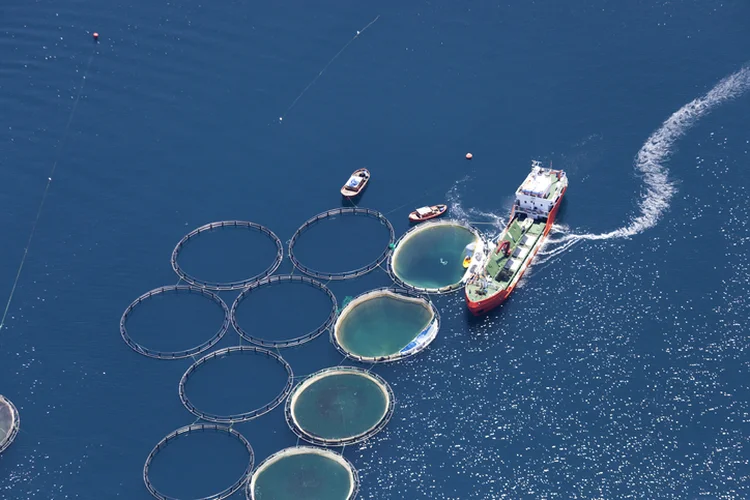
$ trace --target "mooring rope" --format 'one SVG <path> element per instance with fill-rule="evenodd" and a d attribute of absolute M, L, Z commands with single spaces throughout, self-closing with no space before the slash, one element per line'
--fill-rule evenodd
<path fill-rule="evenodd" d="M 280 123 L 294 107 L 300 99 L 308 90 L 323 74 L 332 63 L 346 50 L 349 45 L 363 33 L 381 17 L 378 14 L 373 20 L 360 30 L 356 32 L 355 36 L 350 39 L 328 62 L 293 101 L 281 117 L 278 118 Z"/>
<path fill-rule="evenodd" d="M 30 234 L 13 283 L 0 323 L 0 331 L 3 328 L 20 278 L 37 225 L 41 217 L 43 208 L 51 185 L 52 180 L 68 137 L 68 133 L 80 100 L 82 93 L 96 50 L 96 45 L 94 45 L 81 80 L 77 95 L 72 108 L 60 142 L 58 147 L 56 156 L 49 173 L 47 182 L 43 192 L 36 216 L 32 224 Z"/>

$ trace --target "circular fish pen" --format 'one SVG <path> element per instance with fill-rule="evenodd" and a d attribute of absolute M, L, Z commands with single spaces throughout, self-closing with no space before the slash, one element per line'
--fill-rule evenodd
<path fill-rule="evenodd" d="M 316 338 L 324 331 L 332 326 L 337 316 L 338 305 L 335 297 L 328 287 L 317 281 L 304 276 L 286 275 L 278 275 L 265 278 L 251 285 L 240 293 L 233 303 L 231 310 L 231 319 L 233 327 L 241 337 L 254 344 L 265 347 L 278 348 L 296 346 L 306 343 Z M 324 293 L 331 302 L 331 310 L 327 318 L 318 326 L 312 330 L 299 336 L 282 340 L 263 339 L 256 335 L 252 335 L 240 326 L 237 316 L 237 312 L 240 305 L 251 293 L 263 287 L 284 284 L 299 284 L 312 287 Z"/>
<path fill-rule="evenodd" d="M 253 222 L 232 220 L 209 223 L 193 230 L 181 239 L 173 250 L 171 258 L 171 265 L 176 274 L 184 281 L 193 285 L 217 291 L 225 291 L 242 289 L 272 274 L 280 265 L 283 259 L 283 245 L 277 235 L 264 226 Z M 202 235 L 226 228 L 238 228 L 258 232 L 269 237 L 276 247 L 276 256 L 270 265 L 263 271 L 249 278 L 231 281 L 211 281 L 198 278 L 187 273 L 179 264 L 179 256 L 189 242 Z"/>
<path fill-rule="evenodd" d="M 20 419 L 18 411 L 11 401 L 0 394 L 0 454 L 11 445 L 17 435 L 20 428 Z"/>
<path fill-rule="evenodd" d="M 375 363 L 395 361 L 412 356 L 422 351 L 436 338 L 440 323 L 439 313 L 431 301 L 409 290 L 396 290 L 389 288 L 382 288 L 367 292 L 356 297 L 342 310 L 331 332 L 331 340 L 337 349 L 345 356 L 361 362 Z"/>
<path fill-rule="evenodd" d="M 297 385 L 288 398 L 285 407 L 285 416 L 290 429 L 300 438 L 311 443 L 324 446 L 341 446 L 361 442 L 373 436 L 383 429 L 393 415 L 395 400 L 391 387 L 384 379 L 363 369 L 354 367 L 336 367 L 324 369 L 309 376 Z"/>
<path fill-rule="evenodd" d="M 157 488 L 151 478 L 153 459 L 169 446 L 184 440 L 190 436 L 195 436 L 201 433 L 214 433 L 225 434 L 232 439 L 238 441 L 247 453 L 249 457 L 248 463 L 240 477 L 233 483 L 221 491 L 202 496 L 200 500 L 222 500 L 228 498 L 242 488 L 249 478 L 252 472 L 254 463 L 254 452 L 250 444 L 245 437 L 232 428 L 210 424 L 195 424 L 177 429 L 162 439 L 149 454 L 146 460 L 143 471 L 143 480 L 148 491 L 156 498 L 162 500 L 175 500 L 176 496 L 165 494 Z"/>
<path fill-rule="evenodd" d="M 473 228 L 456 221 L 437 221 L 423 223 L 407 231 L 397 242 L 389 260 L 388 269 L 393 280 L 400 286 L 419 292 L 441 294 L 453 292 L 463 287 L 468 271 L 465 262 L 466 257 L 471 258 L 474 248 L 480 247 L 481 235 Z"/>
<path fill-rule="evenodd" d="M 215 351 L 201 358 L 188 368 L 180 380 L 178 388 L 179 397 L 183 405 L 192 413 L 198 417 L 211 422 L 230 424 L 248 421 L 265 414 L 277 407 L 290 394 L 293 384 L 293 374 L 291 366 L 279 355 L 271 351 L 257 347 L 249 346 L 240 346 L 227 348 Z M 251 354 L 260 355 L 276 362 L 284 369 L 287 375 L 286 383 L 279 393 L 269 402 L 260 407 L 244 412 L 222 415 L 201 410 L 195 406 L 187 395 L 186 384 L 195 374 L 197 370 L 211 361 L 239 354 Z"/>
<path fill-rule="evenodd" d="M 120 334 L 127 345 L 137 352 L 148 357 L 160 359 L 180 359 L 196 355 L 206 351 L 220 341 L 228 329 L 230 321 L 230 312 L 227 306 L 219 296 L 205 289 L 192 286 L 176 285 L 161 287 L 150 291 L 140 296 L 125 309 L 120 321 Z M 180 293 L 196 294 L 210 300 L 220 307 L 224 316 L 224 320 L 216 333 L 210 338 L 198 345 L 188 349 L 176 351 L 164 351 L 151 349 L 135 341 L 128 332 L 126 325 L 129 319 L 137 307 L 149 299 L 169 293 L 182 294 Z"/>
<path fill-rule="evenodd" d="M 294 234 L 289 242 L 289 257 L 295 268 L 308 275 L 322 280 L 345 280 L 360 277 L 370 272 L 382 264 L 387 258 L 390 252 L 391 245 L 395 240 L 395 232 L 390 222 L 381 212 L 366 208 L 353 208 L 336 208 L 321 213 L 306 221 Z M 301 263 L 295 254 L 294 248 L 299 239 L 300 235 L 319 222 L 333 218 L 339 216 L 355 216 L 375 218 L 386 228 L 389 234 L 389 238 L 385 248 L 374 261 L 361 267 L 349 271 L 333 272 L 318 271 Z"/>
<path fill-rule="evenodd" d="M 356 497 L 360 485 L 358 473 L 349 461 L 339 454 L 325 449 L 303 446 L 297 446 L 282 450 L 270 456 L 258 466 L 247 485 L 245 492 L 247 500 L 262 500 L 266 499 L 283 500 L 351 500 Z"/>

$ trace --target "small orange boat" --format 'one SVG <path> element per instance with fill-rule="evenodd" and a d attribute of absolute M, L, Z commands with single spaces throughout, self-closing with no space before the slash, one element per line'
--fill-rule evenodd
<path fill-rule="evenodd" d="M 345 185 L 341 189 L 342 196 L 349 198 L 359 195 L 365 188 L 370 178 L 370 172 L 364 167 L 353 172 Z"/>
<path fill-rule="evenodd" d="M 445 203 L 432 206 L 427 206 L 419 208 L 409 214 L 409 220 L 413 222 L 420 222 L 438 217 L 442 215 L 447 211 L 448 207 Z"/>

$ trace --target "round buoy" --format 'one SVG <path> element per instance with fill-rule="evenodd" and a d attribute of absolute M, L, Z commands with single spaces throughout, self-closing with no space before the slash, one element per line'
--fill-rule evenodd
<path fill-rule="evenodd" d="M 467 153 L 465 157 L 466 157 L 467 160 L 471 160 L 473 157 L 472 153 Z"/>
<path fill-rule="evenodd" d="M 99 36 L 98 32 L 94 32 L 93 34 L 93 38 L 96 42 L 97 40 L 98 42 Z"/>

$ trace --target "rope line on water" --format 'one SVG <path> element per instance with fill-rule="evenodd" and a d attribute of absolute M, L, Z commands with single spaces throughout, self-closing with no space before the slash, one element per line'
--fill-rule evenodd
<path fill-rule="evenodd" d="M 427 190 L 425 191 L 417 197 L 413 199 L 408 202 L 398 206 L 384 213 L 384 215 L 390 214 L 395 211 L 411 205 L 412 206 L 419 200 L 436 191 L 439 189 L 433 189 L 431 190 Z"/>
<path fill-rule="evenodd" d="M 97 48 L 94 46 L 88 60 L 78 91 L 60 142 L 58 147 L 56 156 L 49 174 L 35 218 L 32 224 L 30 234 L 13 283 L 0 323 L 0 331 L 4 327 L 7 316 L 27 257 L 30 246 L 34 237 L 37 225 L 41 217 L 42 211 L 58 164 L 67 141 L 68 133 L 78 106 L 87 77 Z"/>
<path fill-rule="evenodd" d="M 374 19 L 363 28 L 357 32 L 355 36 L 350 39 L 327 63 L 294 100 L 285 112 L 278 120 L 282 121 L 307 91 L 323 74 L 332 63 L 347 49 L 349 45 L 363 33 L 381 17 L 378 14 Z"/>
<path fill-rule="evenodd" d="M 493 222 L 475 221 L 468 221 L 467 223 L 471 225 L 496 225 L 497 227 L 498 223 L 497 222 Z"/>

